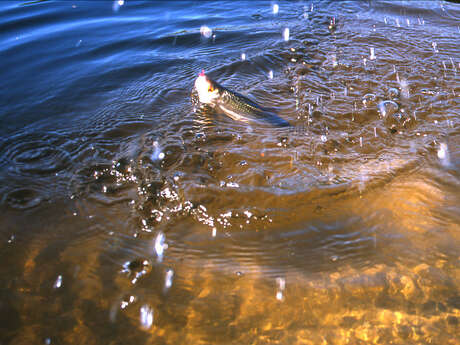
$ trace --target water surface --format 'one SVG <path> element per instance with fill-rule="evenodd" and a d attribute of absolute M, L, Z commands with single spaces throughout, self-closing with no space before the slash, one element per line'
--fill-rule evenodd
<path fill-rule="evenodd" d="M 326 1 L 268 2 L 243 1 L 165 2 L 117 1 L 34 1 L 0 3 L 1 80 L 0 145 L 0 344 L 178 344 L 458 344 L 460 309 L 460 75 L 460 4 L 441 1 Z M 276 110 L 294 126 L 287 129 L 239 123 L 222 115 L 196 109 L 190 98 L 194 80 L 202 68 L 220 83 Z"/>

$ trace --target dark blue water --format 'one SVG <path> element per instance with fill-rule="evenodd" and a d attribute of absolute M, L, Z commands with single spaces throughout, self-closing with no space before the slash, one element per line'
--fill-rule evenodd
<path fill-rule="evenodd" d="M 151 344 L 369 344 L 445 344 L 458 342 L 460 307 L 460 118 L 460 4 L 442 1 L 299 1 L 291 2 L 257 1 L 62 1 L 0 2 L 0 344 Z M 202 69 L 219 83 L 275 110 L 294 126 L 286 129 L 237 122 L 221 114 L 197 109 L 191 98 L 195 78 Z"/>

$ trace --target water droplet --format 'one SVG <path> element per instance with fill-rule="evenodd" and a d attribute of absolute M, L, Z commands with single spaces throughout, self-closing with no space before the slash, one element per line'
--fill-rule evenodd
<path fill-rule="evenodd" d="M 120 302 L 120 309 L 126 309 L 130 304 L 134 303 L 137 299 L 136 297 L 132 295 L 128 295 L 123 297 Z"/>
<path fill-rule="evenodd" d="M 439 51 L 437 48 L 437 43 L 436 42 L 432 42 L 432 46 L 435 53 L 438 53 Z"/>
<path fill-rule="evenodd" d="M 212 233 L 212 237 L 216 237 L 216 235 L 217 229 L 214 227 L 213 226 Z"/>
<path fill-rule="evenodd" d="M 148 329 L 152 327 L 154 317 L 154 313 L 153 308 L 152 309 L 149 305 L 145 305 L 140 308 L 140 321 L 141 325 L 144 329 Z"/>
<path fill-rule="evenodd" d="M 239 184 L 234 182 L 227 182 L 226 185 L 227 187 L 232 188 L 239 188 Z"/>
<path fill-rule="evenodd" d="M 374 47 L 370 47 L 370 55 L 369 59 L 371 60 L 375 60 L 376 59 Z"/>
<path fill-rule="evenodd" d="M 290 32 L 289 28 L 285 28 L 283 32 L 283 35 L 284 41 L 289 41 L 290 37 Z"/>
<path fill-rule="evenodd" d="M 400 86 L 401 90 L 401 96 L 406 99 L 408 99 L 410 96 L 409 84 L 407 80 L 405 78 L 401 78 L 399 81 Z"/>
<path fill-rule="evenodd" d="M 242 61 L 245 61 L 246 59 L 246 54 L 244 53 L 242 53 L 241 56 Z"/>
<path fill-rule="evenodd" d="M 274 4 L 272 8 L 273 12 L 273 14 L 276 14 L 274 15 L 278 14 L 279 10 L 279 6 L 278 4 Z"/>
<path fill-rule="evenodd" d="M 153 148 L 153 152 L 151 155 L 151 159 L 154 161 L 160 160 L 164 159 L 165 155 L 162 151 L 162 150 L 158 141 L 154 141 L 152 144 Z"/>
<path fill-rule="evenodd" d="M 157 259 L 160 263 L 162 261 L 164 253 L 164 250 L 167 248 L 165 242 L 165 235 L 161 232 L 160 231 L 155 239 L 154 246 L 154 252 L 155 252 L 157 256 Z"/>
<path fill-rule="evenodd" d="M 268 75 L 269 79 L 273 79 L 273 75 L 274 77 L 273 73 L 273 72 L 274 71 L 270 70 Z"/>
<path fill-rule="evenodd" d="M 280 301 L 282 301 L 284 298 L 283 291 L 285 290 L 285 286 L 286 282 L 285 283 L 285 278 L 279 277 L 277 277 L 276 280 L 277 288 L 276 299 Z"/>
<path fill-rule="evenodd" d="M 81 45 L 82 41 L 81 39 L 76 43 L 75 47 L 79 47 Z"/>
<path fill-rule="evenodd" d="M 15 234 L 11 235 L 7 242 L 9 243 L 7 244 L 9 244 L 13 243 L 15 239 L 15 235 L 13 235 Z"/>
<path fill-rule="evenodd" d="M 165 282 L 165 289 L 168 290 L 172 285 L 172 281 L 174 273 L 172 269 L 168 269 L 167 271 L 166 269 Z"/>
<path fill-rule="evenodd" d="M 200 33 L 203 37 L 208 38 L 210 38 L 212 35 L 213 34 L 212 29 L 205 25 L 202 25 L 200 29 Z"/>
<path fill-rule="evenodd" d="M 276 280 L 278 287 L 280 290 L 284 290 L 285 288 L 285 279 L 280 277 L 279 277 L 277 278 L 276 279 Z"/>
<path fill-rule="evenodd" d="M 53 286 L 56 289 L 60 288 L 62 285 L 62 279 L 63 281 L 62 275 L 59 275 L 56 280 Z"/>
<path fill-rule="evenodd" d="M 125 0 L 115 0 L 113 3 L 112 8 L 114 12 L 118 12 L 118 10 L 119 10 L 121 6 L 123 6 L 125 2 L 123 1 Z"/>
<path fill-rule="evenodd" d="M 326 142 L 327 140 L 327 139 L 326 135 L 321 135 L 320 139 L 321 139 L 322 142 Z"/>
<path fill-rule="evenodd" d="M 329 25 L 328 27 L 330 31 L 334 31 L 336 28 L 336 20 L 334 16 L 330 21 Z"/>

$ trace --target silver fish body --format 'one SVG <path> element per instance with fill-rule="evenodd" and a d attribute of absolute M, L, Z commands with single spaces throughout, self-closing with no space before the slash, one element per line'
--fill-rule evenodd
<path fill-rule="evenodd" d="M 209 85 L 208 91 L 212 93 L 212 97 L 203 97 L 206 101 L 206 105 L 213 107 L 217 111 L 225 114 L 234 120 L 248 123 L 253 122 L 265 122 L 278 127 L 287 127 L 291 125 L 288 122 L 280 117 L 272 110 L 262 107 L 247 97 L 232 91 L 222 86 L 216 82 L 208 78 L 204 74 L 200 77 L 204 77 Z"/>

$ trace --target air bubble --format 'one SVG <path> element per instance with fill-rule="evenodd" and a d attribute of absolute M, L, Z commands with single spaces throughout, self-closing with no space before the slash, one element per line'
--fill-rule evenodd
<path fill-rule="evenodd" d="M 380 102 L 378 105 L 378 109 L 381 117 L 386 118 L 384 117 L 390 116 L 395 113 L 399 110 L 399 107 L 397 103 L 393 101 L 389 100 L 387 100 Z"/>

